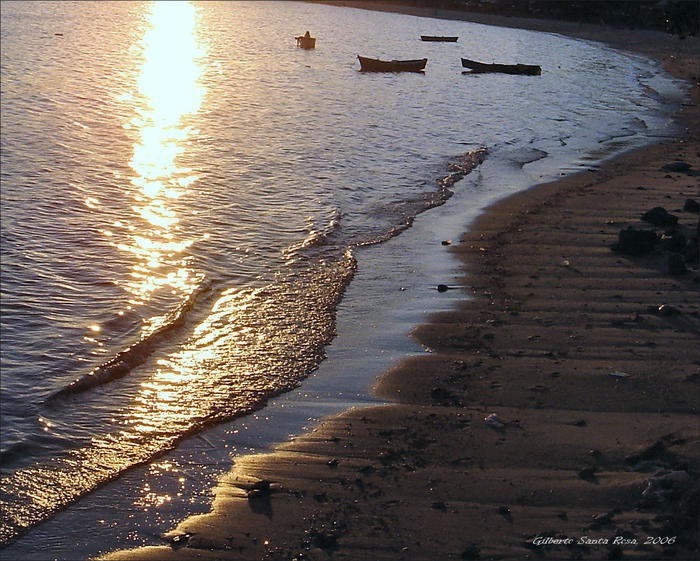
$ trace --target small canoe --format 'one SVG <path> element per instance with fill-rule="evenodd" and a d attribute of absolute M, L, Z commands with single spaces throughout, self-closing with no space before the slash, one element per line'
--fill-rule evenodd
<path fill-rule="evenodd" d="M 315 48 L 316 38 L 307 35 L 303 36 L 299 36 L 295 37 L 296 41 L 298 47 L 309 50 Z"/>
<path fill-rule="evenodd" d="M 421 35 L 421 41 L 442 42 L 456 42 L 459 38 L 456 36 L 435 36 Z"/>
<path fill-rule="evenodd" d="M 462 66 L 469 69 L 474 73 L 492 73 L 490 72 L 523 75 L 541 75 L 541 67 L 537 65 L 513 64 L 514 65 L 502 64 L 492 64 L 484 63 L 462 58 Z"/>
<path fill-rule="evenodd" d="M 360 70 L 364 72 L 422 72 L 426 65 L 428 59 L 400 60 L 383 61 L 381 60 L 364 57 L 357 55 L 361 66 Z"/>

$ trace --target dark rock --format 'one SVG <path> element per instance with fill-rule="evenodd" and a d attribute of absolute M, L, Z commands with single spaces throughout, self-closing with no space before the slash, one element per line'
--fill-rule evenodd
<path fill-rule="evenodd" d="M 627 456 L 625 459 L 628 464 L 637 464 L 639 462 L 664 458 L 667 454 L 668 450 L 663 442 L 660 440 L 648 447 L 641 452 L 636 454 Z"/>
<path fill-rule="evenodd" d="M 639 230 L 631 226 L 619 231 L 617 243 L 613 245 L 613 250 L 622 253 L 630 255 L 642 255 L 652 251 L 658 239 L 656 232 L 649 230 Z"/>
<path fill-rule="evenodd" d="M 700 203 L 692 199 L 687 199 L 684 204 L 683 209 L 684 211 L 696 213 L 700 212 Z"/>
<path fill-rule="evenodd" d="M 271 482 L 268 480 L 261 480 L 256 482 L 251 486 L 251 490 L 257 490 L 265 492 L 269 492 L 270 490 Z"/>
<path fill-rule="evenodd" d="M 662 166 L 661 169 L 665 171 L 681 173 L 689 171 L 691 169 L 691 165 L 686 162 L 680 161 L 675 161 Z"/>
<path fill-rule="evenodd" d="M 665 250 L 677 253 L 683 252 L 686 248 L 687 242 L 686 237 L 680 232 L 675 230 L 670 234 L 665 234 L 661 236 L 661 241 Z"/>
<path fill-rule="evenodd" d="M 170 543 L 172 549 L 176 550 L 186 546 L 193 534 L 189 533 L 182 533 L 184 534 L 179 534 L 171 536 L 166 538 Z"/>
<path fill-rule="evenodd" d="M 337 548 L 337 537 L 331 533 L 326 533 L 318 531 L 313 531 L 310 535 L 312 545 L 319 548 L 324 550 L 333 549 Z"/>
<path fill-rule="evenodd" d="M 700 259 L 700 246 L 698 238 L 689 239 L 684 250 L 684 255 L 687 263 L 694 263 Z"/>
<path fill-rule="evenodd" d="M 435 400 L 439 401 L 443 401 L 452 399 L 453 395 L 451 391 L 447 389 L 440 387 L 436 387 L 431 390 L 430 397 Z"/>
<path fill-rule="evenodd" d="M 683 256 L 677 253 L 672 253 L 667 256 L 666 261 L 666 272 L 671 275 L 682 275 L 688 273 Z"/>
<path fill-rule="evenodd" d="M 447 285 L 443 284 L 439 284 L 437 287 L 437 291 L 440 292 L 446 292 L 449 288 Z"/>
<path fill-rule="evenodd" d="M 659 306 L 648 306 L 647 309 L 649 313 L 667 317 L 677 315 L 681 312 L 676 308 L 667 304 L 663 304 Z"/>
<path fill-rule="evenodd" d="M 446 504 L 442 501 L 432 502 L 431 508 L 438 510 L 445 511 L 446 509 Z"/>
<path fill-rule="evenodd" d="M 642 220 L 658 226 L 674 226 L 678 223 L 678 219 L 676 216 L 669 213 L 662 207 L 655 207 L 642 215 Z"/>
<path fill-rule="evenodd" d="M 498 510 L 499 514 L 501 514 L 504 518 L 510 522 L 512 522 L 512 517 L 510 509 L 506 506 L 500 506 Z"/>
<path fill-rule="evenodd" d="M 260 500 L 264 499 L 269 500 L 269 490 L 267 491 L 259 489 L 251 489 L 246 493 L 246 498 L 251 501 Z"/>
<path fill-rule="evenodd" d="M 587 423 L 585 419 L 580 419 L 578 420 L 573 422 L 572 424 L 575 426 L 579 427 L 583 427 L 587 426 Z"/>
<path fill-rule="evenodd" d="M 600 528 L 600 527 L 612 525 L 612 517 L 608 512 L 603 514 L 599 514 L 594 517 L 592 527 Z"/>
<path fill-rule="evenodd" d="M 480 549 L 477 545 L 473 544 L 468 544 L 463 551 L 461 555 L 461 560 L 475 560 L 480 558 Z"/>
<path fill-rule="evenodd" d="M 587 467 L 581 470 L 578 475 L 581 479 L 588 480 L 594 480 L 595 478 L 596 467 L 590 466 L 592 467 Z"/>

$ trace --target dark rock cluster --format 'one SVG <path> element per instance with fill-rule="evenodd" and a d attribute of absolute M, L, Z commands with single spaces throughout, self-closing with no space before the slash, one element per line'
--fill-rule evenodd
<path fill-rule="evenodd" d="M 666 273 L 672 275 L 682 275 L 688 273 L 688 266 L 696 263 L 700 260 L 698 240 L 700 236 L 700 217 L 693 229 L 682 225 L 679 221 L 679 216 L 666 210 L 661 205 L 650 209 L 641 215 L 641 220 L 650 226 L 627 226 L 619 231 L 617 241 L 611 248 L 615 251 L 626 255 L 637 256 L 655 254 L 663 256 L 664 268 Z M 697 214 L 700 210 L 700 203 L 693 199 L 686 199 L 681 212 Z M 682 168 L 687 171 L 685 162 L 672 162 L 669 166 L 676 170 Z"/>

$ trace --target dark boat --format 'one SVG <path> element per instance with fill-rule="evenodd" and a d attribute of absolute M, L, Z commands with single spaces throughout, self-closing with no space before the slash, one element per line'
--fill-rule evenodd
<path fill-rule="evenodd" d="M 513 64 L 514 65 L 500 64 L 491 64 L 474 61 L 468 59 L 462 58 L 462 66 L 470 69 L 474 73 L 500 73 L 524 75 L 541 75 L 541 67 L 537 65 Z"/>
<path fill-rule="evenodd" d="M 361 66 L 360 70 L 364 72 L 422 72 L 426 65 L 428 59 L 402 60 L 383 61 L 381 60 L 364 57 L 357 55 Z"/>
<path fill-rule="evenodd" d="M 456 42 L 459 38 L 455 36 L 435 36 L 421 35 L 421 41 L 442 42 Z"/>
<path fill-rule="evenodd" d="M 315 47 L 316 38 L 310 36 L 308 30 L 305 35 L 295 37 L 297 46 L 308 50 L 316 48 Z"/>

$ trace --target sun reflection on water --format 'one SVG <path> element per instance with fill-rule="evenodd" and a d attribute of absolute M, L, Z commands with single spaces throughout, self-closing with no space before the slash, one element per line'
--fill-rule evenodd
<path fill-rule="evenodd" d="M 136 260 L 129 280 L 124 287 L 132 296 L 131 304 L 144 304 L 157 294 L 169 292 L 177 296 L 189 295 L 201 280 L 189 267 L 184 251 L 197 240 L 187 239 L 177 230 L 182 218 L 182 205 L 176 206 L 175 201 L 185 196 L 198 178 L 193 170 L 179 165 L 178 160 L 185 150 L 188 139 L 197 131 L 186 124 L 186 117 L 197 112 L 202 102 L 204 89 L 200 82 L 202 50 L 198 43 L 196 30 L 197 16 L 195 9 L 189 2 L 155 2 L 151 5 L 150 26 L 142 40 L 143 58 L 134 99 L 140 99 L 142 104 L 136 107 L 137 114 L 125 127 L 137 134 L 129 164 L 134 173 L 130 180 L 134 195 L 133 213 L 140 221 L 137 226 L 128 225 L 124 242 L 114 244 L 119 250 L 132 254 Z M 145 333 L 160 326 L 152 318 L 144 327 Z"/>

